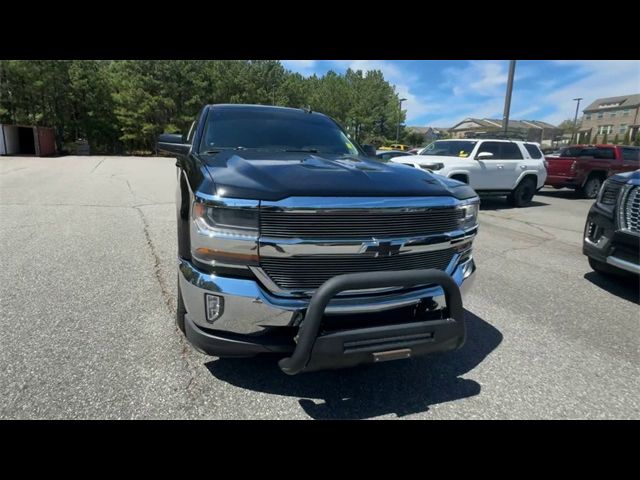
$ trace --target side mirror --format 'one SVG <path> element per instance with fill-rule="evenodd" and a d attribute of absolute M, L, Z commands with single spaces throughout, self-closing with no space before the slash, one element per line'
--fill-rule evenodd
<path fill-rule="evenodd" d="M 175 154 L 184 155 L 188 153 L 190 149 L 191 145 L 185 142 L 183 136 L 180 134 L 170 134 L 164 133 L 159 136 L 157 146 L 158 150 L 166 152 Z"/>
<path fill-rule="evenodd" d="M 485 160 L 492 159 L 494 156 L 494 154 L 490 152 L 481 152 L 476 155 L 476 160 Z"/>
<path fill-rule="evenodd" d="M 363 144 L 362 147 L 366 155 L 370 157 L 376 157 L 376 150 L 374 146 L 369 144 Z"/>

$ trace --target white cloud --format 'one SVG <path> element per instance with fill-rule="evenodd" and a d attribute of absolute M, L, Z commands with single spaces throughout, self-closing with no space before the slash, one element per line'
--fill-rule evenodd
<path fill-rule="evenodd" d="M 281 62 L 285 68 L 301 74 L 307 76 L 308 76 L 314 73 L 313 71 L 317 64 L 317 60 L 281 60 Z"/>
<path fill-rule="evenodd" d="M 446 79 L 442 86 L 450 88 L 454 96 L 461 97 L 471 94 L 490 97 L 497 95 L 501 92 L 504 93 L 507 79 L 507 70 L 508 62 L 504 61 L 469 61 L 467 65 L 461 68 L 455 67 L 449 67 L 443 71 Z"/>
<path fill-rule="evenodd" d="M 580 111 L 598 98 L 640 93 L 640 61 L 634 60 L 591 60 L 581 61 L 553 61 L 556 66 L 571 66 L 581 75 L 579 79 L 556 89 L 538 99 L 534 99 L 552 110 L 542 120 L 555 124 L 574 116 L 576 103 L 573 99 L 582 96 Z"/>

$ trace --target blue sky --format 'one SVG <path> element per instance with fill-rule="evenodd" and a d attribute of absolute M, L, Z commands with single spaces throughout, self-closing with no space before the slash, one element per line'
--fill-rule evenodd
<path fill-rule="evenodd" d="M 453 61 L 437 60 L 283 60 L 284 67 L 307 76 L 314 74 L 322 75 L 330 70 L 342 73 L 348 68 L 364 70 L 380 69 L 387 80 L 394 84 L 401 98 L 407 98 L 402 107 L 407 111 L 407 125 L 449 127 L 467 117 L 490 118 L 502 118 L 509 61 L 492 60 Z M 610 60 L 547 61 L 539 60 L 517 60 L 510 117 L 514 119 L 539 120 L 557 124 L 563 120 L 574 116 L 576 103 L 572 98 L 583 97 L 580 110 L 597 98 L 640 93 L 640 61 Z"/>

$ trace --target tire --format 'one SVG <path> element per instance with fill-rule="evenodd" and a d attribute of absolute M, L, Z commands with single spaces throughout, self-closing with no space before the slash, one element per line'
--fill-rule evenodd
<path fill-rule="evenodd" d="M 176 325 L 181 332 L 185 334 L 186 330 L 185 325 L 185 318 L 186 310 L 182 296 L 179 281 L 179 277 L 180 273 L 178 271 L 177 294 L 176 317 Z"/>
<path fill-rule="evenodd" d="M 508 202 L 515 207 L 522 207 L 530 204 L 536 191 L 536 182 L 531 178 L 529 177 L 522 180 L 518 185 L 507 197 Z"/>
<path fill-rule="evenodd" d="M 602 178 L 596 175 L 590 176 L 582 187 L 577 190 L 581 198 L 590 199 L 595 199 L 597 196 L 599 191 L 602 184 Z"/>

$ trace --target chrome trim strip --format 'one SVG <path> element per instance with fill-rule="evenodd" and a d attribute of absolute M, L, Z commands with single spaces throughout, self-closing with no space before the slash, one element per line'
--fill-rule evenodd
<path fill-rule="evenodd" d="M 258 208 L 260 204 L 260 200 L 251 200 L 235 198 L 231 198 L 208 194 L 199 191 L 194 193 L 195 200 L 206 203 L 213 206 L 233 208 Z"/>
<path fill-rule="evenodd" d="M 286 210 L 292 212 L 298 211 L 308 213 L 312 211 L 320 211 L 330 214 L 332 209 L 343 211 L 346 209 L 353 210 L 373 209 L 377 212 L 383 212 L 387 209 L 393 212 L 404 211 L 410 211 L 414 209 L 455 207 L 460 205 L 479 202 L 477 197 L 466 200 L 461 200 L 448 196 L 439 197 L 290 197 L 277 201 L 261 201 L 261 208 L 273 210 Z"/>
<path fill-rule="evenodd" d="M 606 263 L 625 270 L 640 275 L 640 265 L 630 262 L 614 256 L 610 256 L 606 258 Z"/>
<path fill-rule="evenodd" d="M 300 255 L 322 255 L 361 254 L 366 255 L 363 250 L 368 242 L 384 239 L 371 237 L 366 238 L 333 240 L 329 239 L 313 239 L 260 237 L 258 243 L 258 251 L 261 258 L 268 257 L 288 257 Z M 384 241 L 390 240 L 402 245 L 397 255 L 433 251 L 461 245 L 472 241 L 477 231 L 477 227 L 467 230 L 458 230 L 442 234 L 438 234 L 416 237 L 385 237 Z"/>

